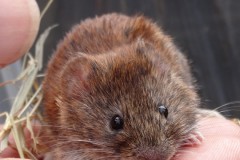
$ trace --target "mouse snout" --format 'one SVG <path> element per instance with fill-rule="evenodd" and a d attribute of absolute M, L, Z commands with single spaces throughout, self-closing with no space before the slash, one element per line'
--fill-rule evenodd
<path fill-rule="evenodd" d="M 170 154 L 161 152 L 161 151 L 155 148 L 151 149 L 149 149 L 141 151 L 139 154 L 140 158 L 141 157 L 140 159 L 145 160 L 168 160 L 170 156 Z"/>

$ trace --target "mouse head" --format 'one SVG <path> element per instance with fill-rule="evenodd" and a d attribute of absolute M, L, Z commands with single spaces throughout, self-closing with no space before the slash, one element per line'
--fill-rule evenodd
<path fill-rule="evenodd" d="M 190 139 L 190 135 L 193 135 L 195 127 L 196 108 L 199 102 L 195 91 L 192 86 L 187 85 L 166 60 L 162 55 L 149 44 L 142 42 L 138 42 L 120 48 L 111 53 L 95 55 L 90 55 L 79 53 L 79 57 L 74 57 L 66 66 L 62 73 L 62 78 L 59 96 L 57 102 L 60 109 L 60 119 L 62 127 L 59 127 L 59 147 L 61 151 L 61 157 L 66 158 L 82 157 L 86 159 L 106 158 L 113 159 L 148 159 L 155 160 L 159 159 L 166 160 L 172 157 L 185 142 Z"/>

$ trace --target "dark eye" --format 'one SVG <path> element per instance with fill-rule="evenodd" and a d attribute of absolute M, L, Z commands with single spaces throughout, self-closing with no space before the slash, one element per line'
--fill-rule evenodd
<path fill-rule="evenodd" d="M 165 116 L 166 119 L 168 116 L 168 110 L 165 106 L 161 105 L 160 107 L 159 105 L 159 110 L 160 114 Z"/>
<path fill-rule="evenodd" d="M 115 130 L 119 130 L 123 129 L 124 122 L 121 116 L 117 115 L 114 115 L 111 120 L 111 123 L 110 124 L 112 129 Z"/>

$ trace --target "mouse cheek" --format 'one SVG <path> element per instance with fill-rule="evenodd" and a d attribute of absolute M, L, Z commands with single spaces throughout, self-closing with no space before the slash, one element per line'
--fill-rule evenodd
<path fill-rule="evenodd" d="M 172 158 L 170 157 L 173 157 L 176 152 L 176 146 L 171 144 L 175 142 L 168 141 L 170 142 L 160 144 L 159 146 L 155 146 L 149 147 L 145 146 L 144 148 L 140 148 L 142 149 L 137 153 L 139 153 L 138 157 L 141 159 L 148 160 L 160 160 L 158 159 L 164 160 L 168 160 Z"/>

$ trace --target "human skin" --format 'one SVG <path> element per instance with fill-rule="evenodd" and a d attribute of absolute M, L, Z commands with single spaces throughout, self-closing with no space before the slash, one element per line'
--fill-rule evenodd
<path fill-rule="evenodd" d="M 240 156 L 240 126 L 236 124 L 229 120 L 223 118 L 217 117 L 219 118 L 214 118 L 202 119 L 199 123 L 199 127 L 200 131 L 204 137 L 203 141 L 201 145 L 197 146 L 190 147 L 183 151 L 185 153 L 184 154 L 180 156 L 178 160 L 232 160 L 239 160 Z"/>
<path fill-rule="evenodd" d="M 22 55 L 28 51 L 36 36 L 38 30 L 40 19 L 40 15 L 38 7 L 34 0 L 22 0 L 18 1 L 8 0 L 1 0 L 0 3 L 0 59 L 0 68 L 1 68 L 19 59 Z M 204 135 L 204 139 L 201 145 L 189 147 L 184 149 L 181 153 L 177 160 L 198 160 L 196 159 L 203 160 L 238 160 L 240 156 L 240 127 L 232 122 L 228 120 L 221 118 L 209 118 L 207 119 L 202 119 L 199 123 L 200 132 Z M 0 158 L 7 159 L 12 159 L 19 160 L 19 156 L 16 150 L 10 147 L 9 147 L 0 154 Z M 26 132 L 27 139 L 30 139 L 30 135 L 29 132 Z M 14 144 L 13 138 L 10 138 L 10 142 Z"/>
<path fill-rule="evenodd" d="M 16 148 L 16 144 L 15 144 L 13 136 L 10 134 L 8 141 L 10 145 L 1 153 L 0 154 L 0 159 L 7 160 L 12 160 L 12 159 L 16 160 L 20 160 L 20 158 L 18 152 Z M 30 142 L 25 145 L 28 145 L 33 142 L 31 138 L 31 134 L 25 127 L 24 132 L 25 138 L 25 142 Z M 35 122 L 32 122 L 33 132 L 34 130 L 35 135 L 37 135 L 39 133 L 40 125 L 37 121 L 33 121 Z M 0 131 L 2 127 L 3 126 L 0 126 Z"/>
<path fill-rule="evenodd" d="M 0 3 L 0 58 L 0 69 L 9 64 L 14 62 L 25 54 L 29 49 L 34 41 L 38 31 L 40 22 L 40 14 L 38 6 L 35 0 L 1 0 Z"/>

